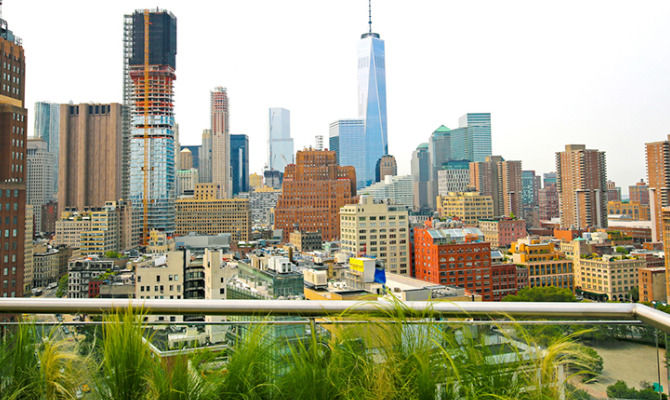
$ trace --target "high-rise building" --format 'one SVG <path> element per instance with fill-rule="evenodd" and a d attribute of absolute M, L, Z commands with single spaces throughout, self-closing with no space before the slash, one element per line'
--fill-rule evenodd
<path fill-rule="evenodd" d="M 202 145 L 201 149 L 199 153 L 199 183 L 212 183 L 212 134 L 210 129 L 204 129 L 202 133 Z"/>
<path fill-rule="evenodd" d="M 375 173 L 376 183 L 384 180 L 385 176 L 389 175 L 392 176 L 397 176 L 397 166 L 396 161 L 394 156 L 390 155 L 383 155 L 377 162 L 375 169 Z"/>
<path fill-rule="evenodd" d="M 61 119 L 60 128 L 60 156 L 58 204 L 60 212 L 66 208 L 102 207 L 108 201 L 121 199 L 122 193 L 122 107 L 119 103 L 103 104 L 83 104 L 62 104 L 60 112 Z"/>
<path fill-rule="evenodd" d="M 228 198 L 232 197 L 232 188 L 230 164 L 230 158 L 231 148 L 229 130 L 229 102 L 226 88 L 218 87 L 211 92 L 211 122 L 212 144 L 212 181 L 218 188 L 218 198 Z"/>
<path fill-rule="evenodd" d="M 198 170 L 193 167 L 194 161 L 194 156 L 188 148 L 184 148 L 180 151 L 179 162 L 179 166 L 176 177 L 177 183 L 177 196 L 179 196 L 194 190 L 196 185 L 199 181 Z"/>
<path fill-rule="evenodd" d="M 649 186 L 645 183 L 644 179 L 642 179 L 633 186 L 629 186 L 629 200 L 632 202 L 636 202 L 642 205 L 649 205 Z"/>
<path fill-rule="evenodd" d="M 34 206 L 27 204 L 26 207 L 26 211 L 24 241 L 23 268 L 23 283 L 24 293 L 29 291 L 32 287 L 32 282 L 34 274 L 33 243 L 34 234 L 33 230 L 34 224 Z"/>
<path fill-rule="evenodd" d="M 222 199 L 215 197 L 218 190 L 215 184 L 197 184 L 193 198 L 183 197 L 176 201 L 176 235 L 183 236 L 193 232 L 205 235 L 216 235 L 222 233 L 231 233 L 233 241 L 248 241 L 250 237 L 250 211 L 248 199 Z"/>
<path fill-rule="evenodd" d="M 557 183 L 557 177 L 556 172 L 549 172 L 543 174 L 543 181 L 544 179 L 543 187 L 546 187 L 550 185 L 556 185 Z"/>
<path fill-rule="evenodd" d="M 549 184 L 538 191 L 539 213 L 539 219 L 542 221 L 547 221 L 560 216 L 558 194 L 556 184 Z"/>
<path fill-rule="evenodd" d="M 607 228 L 607 204 L 606 167 L 605 152 L 587 149 L 584 145 L 565 145 L 565 151 L 556 153 L 557 175 L 557 189 L 558 193 L 561 223 L 562 228 L 584 229 L 589 228 Z"/>
<path fill-rule="evenodd" d="M 438 194 L 438 172 L 442 167 L 443 164 L 451 160 L 451 144 L 450 129 L 443 125 L 441 125 L 430 136 L 428 144 L 428 153 L 430 160 L 430 175 L 429 179 L 430 183 L 427 187 L 428 207 L 433 210 L 437 208 L 436 197 Z"/>
<path fill-rule="evenodd" d="M 414 211 L 428 211 L 430 203 L 429 200 L 430 170 L 430 160 L 429 147 L 428 143 L 421 143 L 412 154 L 411 167 L 411 172 L 413 180 Z"/>
<path fill-rule="evenodd" d="M 441 196 L 445 196 L 451 192 L 465 192 L 470 185 L 470 177 L 469 166 L 470 162 L 466 160 L 461 160 L 457 161 L 449 161 L 442 164 L 442 168 L 437 172 L 438 186 L 438 194 Z"/>
<path fill-rule="evenodd" d="M 29 137 L 28 140 L 26 160 L 26 179 L 27 203 L 33 206 L 35 231 L 40 232 L 42 226 L 41 221 L 41 206 L 52 200 L 55 194 L 53 191 L 53 171 L 54 165 L 52 153 L 48 151 L 47 143 L 43 139 L 36 137 Z"/>
<path fill-rule="evenodd" d="M 199 169 L 200 161 L 200 152 L 203 146 L 199 145 L 188 145 L 186 146 L 181 146 L 181 147 L 180 151 L 186 149 L 190 150 L 191 156 L 192 168 Z M 180 157 L 180 161 L 181 163 L 181 159 Z"/>
<path fill-rule="evenodd" d="M 7 27 L 7 22 L 0 18 L 0 46 L 3 58 L 0 80 L 0 203 L 4 205 L 0 211 L 0 230 L 4 233 L 0 238 L 0 264 L 3 274 L 0 278 L 0 296 L 9 297 L 22 297 L 24 292 L 24 263 L 26 235 L 26 192 L 25 179 L 26 175 L 27 113 L 25 106 L 25 63 L 24 50 L 19 39 Z"/>
<path fill-rule="evenodd" d="M 470 127 L 469 138 L 472 148 L 472 161 L 476 162 L 483 161 L 492 154 L 491 127 L 491 113 L 467 113 L 459 118 L 459 128 Z"/>
<path fill-rule="evenodd" d="M 622 199 L 621 192 L 621 188 L 620 187 L 616 187 L 616 183 L 613 181 L 608 180 L 606 183 L 607 187 L 607 200 L 610 201 L 621 201 Z"/>
<path fill-rule="evenodd" d="M 337 162 L 342 166 L 351 166 L 355 168 L 357 180 L 356 184 L 358 189 L 370 185 L 374 180 L 374 168 L 368 171 L 368 165 L 366 161 L 365 125 L 363 120 L 353 119 L 355 120 L 338 120 L 330 124 L 329 131 L 329 135 L 331 143 L 331 150 L 335 151 L 337 155 Z"/>
<path fill-rule="evenodd" d="M 410 248 L 408 216 L 408 211 L 406 207 L 375 201 L 370 197 L 362 195 L 358 204 L 345 205 L 340 210 L 340 241 L 342 249 L 357 257 L 364 256 L 372 256 L 383 261 L 387 272 L 405 275 L 409 275 L 409 260 Z M 377 223 L 381 225 L 383 221 L 385 228 L 384 233 L 375 234 L 370 230 L 369 236 L 364 233 L 367 228 Z"/>
<path fill-rule="evenodd" d="M 522 205 L 525 207 L 533 207 L 538 205 L 538 192 L 541 184 L 540 177 L 535 174 L 535 171 L 531 170 L 523 170 L 522 173 Z"/>
<path fill-rule="evenodd" d="M 40 138 L 46 142 L 47 150 L 51 155 L 51 161 L 52 165 L 50 169 L 52 174 L 49 179 L 49 183 L 52 187 L 51 192 L 54 197 L 58 191 L 58 183 L 59 149 L 60 137 L 59 133 L 60 125 L 60 105 L 56 103 L 35 102 L 35 115 L 33 136 Z M 39 214 L 38 211 L 35 215 Z"/>
<path fill-rule="evenodd" d="M 185 170 L 193 168 L 193 156 L 191 152 L 188 148 L 184 148 L 180 151 L 179 164 L 179 170 Z"/>
<path fill-rule="evenodd" d="M 294 159 L 294 145 L 290 133 L 290 114 L 289 110 L 282 108 L 269 108 L 269 125 L 268 148 L 268 157 L 267 166 L 269 170 L 283 172 L 286 166 L 293 163 Z"/>
<path fill-rule="evenodd" d="M 371 14 L 370 13 L 369 30 L 361 36 L 358 48 L 358 118 L 362 120 L 364 125 L 364 139 L 363 146 L 365 154 L 364 161 L 365 169 L 362 171 L 356 170 L 357 178 L 365 186 L 369 185 L 374 178 L 374 173 L 377 162 L 383 155 L 389 154 L 388 149 L 386 92 L 385 65 L 385 45 L 379 34 L 372 32 Z M 340 152 L 345 148 L 340 143 Z M 365 174 L 361 177 L 361 172 Z"/>
<path fill-rule="evenodd" d="M 287 241 L 291 232 L 297 229 L 307 231 L 320 231 L 323 239 L 329 241 L 339 239 L 339 211 L 342 206 L 353 203 L 356 195 L 356 172 L 352 166 L 338 166 L 335 151 L 302 150 L 297 152 L 295 164 L 288 165 L 285 170 L 282 191 L 275 210 L 275 229 L 283 229 L 283 240 Z"/>
<path fill-rule="evenodd" d="M 670 206 L 670 136 L 669 134 L 667 140 L 645 144 L 646 148 L 647 177 L 649 190 L 649 203 L 651 212 L 652 228 L 652 240 L 657 242 L 664 240 L 662 232 L 662 208 Z"/>
<path fill-rule="evenodd" d="M 230 156 L 232 179 L 232 195 L 236 195 L 243 192 L 249 192 L 249 140 L 247 135 L 241 134 L 237 135 L 230 135 L 230 146 L 231 152 Z"/>
<path fill-rule="evenodd" d="M 125 42 L 124 55 L 130 56 L 126 66 L 131 82 L 129 95 L 131 104 L 130 159 L 130 178 L 129 197 L 135 210 L 142 221 L 142 240 L 145 244 L 151 229 L 167 232 L 175 232 L 175 218 L 174 203 L 176 192 L 175 169 L 175 150 L 174 87 L 177 47 L 177 20 L 173 14 L 165 10 L 155 10 L 139 10 L 126 19 L 126 26 L 131 25 L 132 38 Z M 145 54 L 145 45 L 148 45 L 149 54 Z"/>
<path fill-rule="evenodd" d="M 365 194 L 378 201 L 387 201 L 391 204 L 405 206 L 411 209 L 414 203 L 413 184 L 413 179 L 411 175 L 399 176 L 392 176 L 388 175 L 380 182 L 376 182 L 369 186 L 358 190 L 359 194 Z"/>
<path fill-rule="evenodd" d="M 495 216 L 521 216 L 522 206 L 522 183 L 521 176 L 522 172 L 521 161 L 505 161 L 501 156 L 488 156 L 485 162 L 474 162 L 470 164 L 470 183 L 480 194 L 492 196 Z"/>

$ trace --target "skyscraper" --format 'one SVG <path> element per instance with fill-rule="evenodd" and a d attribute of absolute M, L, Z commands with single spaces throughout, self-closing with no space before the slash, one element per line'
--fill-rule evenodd
<path fill-rule="evenodd" d="M 230 151 L 231 153 L 229 130 L 229 103 L 226 88 L 220 87 L 216 87 L 211 93 L 210 101 L 211 111 L 212 154 L 212 183 L 217 184 L 218 198 L 228 198 L 232 197 L 232 188 L 230 164 Z"/>
<path fill-rule="evenodd" d="M 646 150 L 646 155 L 647 173 L 649 192 L 649 204 L 651 213 L 652 229 L 652 241 L 660 242 L 666 240 L 663 236 L 664 229 L 662 215 L 663 208 L 670 206 L 670 136 L 669 134 L 667 140 L 645 144 Z"/>
<path fill-rule="evenodd" d="M 86 207 L 103 207 L 107 201 L 116 201 L 122 197 L 122 107 L 119 103 L 103 104 L 83 104 L 62 104 L 60 110 L 60 156 L 58 206 L 60 212 L 67 207 L 82 209 Z"/>
<path fill-rule="evenodd" d="M 36 137 L 29 137 L 28 141 L 26 159 L 26 178 L 27 204 L 32 205 L 37 212 L 34 213 L 34 225 L 37 232 L 41 231 L 41 207 L 53 199 L 55 193 L 53 191 L 53 171 L 54 165 L 52 153 L 48 151 L 48 145 L 42 138 Z"/>
<path fill-rule="evenodd" d="M 125 42 L 124 55 L 130 57 L 126 68 L 132 82 L 132 91 L 127 94 L 131 97 L 130 180 L 130 197 L 134 210 L 142 216 L 143 226 L 142 241 L 146 242 L 150 230 L 154 229 L 167 232 L 175 232 L 175 171 L 174 116 L 173 85 L 176 78 L 177 28 L 177 18 L 167 10 L 137 10 L 130 18 L 126 18 L 126 25 L 132 24 L 131 40 Z M 148 54 L 144 54 L 147 45 Z"/>
<path fill-rule="evenodd" d="M 430 177 L 430 160 L 429 147 L 428 143 L 421 143 L 412 154 L 411 167 L 411 172 L 413 180 L 414 211 L 425 211 L 429 209 L 429 201 L 428 197 L 429 193 Z"/>
<path fill-rule="evenodd" d="M 230 142 L 231 154 L 230 154 L 232 178 L 232 194 L 236 195 L 242 192 L 249 192 L 249 140 L 247 135 L 241 134 L 230 135 Z"/>
<path fill-rule="evenodd" d="M 372 32 L 371 14 L 370 12 L 369 23 L 369 31 L 361 36 L 358 48 L 358 118 L 363 120 L 364 128 L 365 170 L 357 173 L 357 179 L 366 186 L 373 182 L 376 163 L 383 155 L 388 154 L 387 116 L 386 99 L 385 62 L 385 45 L 379 34 Z M 341 144 L 339 150 L 344 149 Z M 360 177 L 361 172 L 366 174 Z"/>
<path fill-rule="evenodd" d="M 315 135 L 315 149 L 318 150 L 324 150 L 324 136 L 322 135 Z"/>
<path fill-rule="evenodd" d="M 470 135 L 472 146 L 472 161 L 477 162 L 485 161 L 486 157 L 492 155 L 491 130 L 491 113 L 467 113 L 459 118 L 459 126 L 462 128 L 466 127 L 470 128 Z"/>
<path fill-rule="evenodd" d="M 212 164 L 212 135 L 210 129 L 204 129 L 202 133 L 202 144 L 201 150 L 199 153 L 199 179 L 200 183 L 212 183 L 212 176 L 211 172 Z"/>
<path fill-rule="evenodd" d="M 181 147 L 180 151 L 186 149 L 188 149 L 191 153 L 192 168 L 194 168 L 199 170 L 200 161 L 200 157 L 199 155 L 202 148 L 202 146 L 200 145 L 184 145 L 186 146 L 181 146 Z M 180 161 L 181 163 L 181 159 L 180 157 Z"/>
<path fill-rule="evenodd" d="M 41 138 L 46 144 L 46 149 L 51 155 L 51 161 L 52 165 L 51 170 L 52 175 L 47 183 L 53 187 L 51 193 L 55 196 L 58 190 L 59 141 L 60 113 L 60 105 L 55 103 L 35 102 L 35 116 L 33 137 Z M 37 211 L 35 215 L 40 214 Z M 39 211 L 39 208 L 34 209 Z"/>
<path fill-rule="evenodd" d="M 374 181 L 374 168 L 370 175 L 366 161 L 366 149 L 364 120 L 354 120 L 339 120 L 331 123 L 329 129 L 329 135 L 332 142 L 337 142 L 337 146 L 336 155 L 338 164 L 342 166 L 351 166 L 355 167 L 357 180 L 356 185 L 358 189 L 367 186 Z"/>
<path fill-rule="evenodd" d="M 557 188 L 559 200 L 561 228 L 585 229 L 590 228 L 607 228 L 607 186 L 605 153 L 597 150 L 586 149 L 585 145 L 573 145 L 565 145 L 565 151 L 556 153 L 557 179 Z"/>
<path fill-rule="evenodd" d="M 285 172 L 282 191 L 275 209 L 275 229 L 282 229 L 284 242 L 288 240 L 290 232 L 297 230 L 321 232 L 323 240 L 337 240 L 339 236 L 339 212 L 342 205 L 354 203 L 356 194 L 355 179 L 356 172 L 352 166 L 338 166 L 335 152 L 330 151 L 304 150 L 297 152 L 295 164 L 288 165 Z"/>
<path fill-rule="evenodd" d="M 485 162 L 474 162 L 470 163 L 470 183 L 480 194 L 492 196 L 493 201 L 495 217 L 516 215 L 517 217 L 521 216 L 522 196 L 521 161 L 505 161 L 501 156 L 488 156 Z"/>
<path fill-rule="evenodd" d="M 293 140 L 290 135 L 290 114 L 289 110 L 282 108 L 269 108 L 269 125 L 268 148 L 268 159 L 267 166 L 269 170 L 279 171 L 283 173 L 286 165 L 294 163 L 294 147 Z"/>
<path fill-rule="evenodd" d="M 397 176 L 397 165 L 395 157 L 387 154 L 383 156 L 377 161 L 375 169 L 375 181 L 380 182 L 384 180 L 384 177 L 388 175 L 393 176 Z"/>
<path fill-rule="evenodd" d="M 0 201 L 4 206 L 0 211 L 0 230 L 3 234 L 0 238 L 0 266 L 2 273 L 0 277 L 0 297 L 22 297 L 24 290 L 24 280 L 26 232 L 26 192 L 25 179 L 26 173 L 27 111 L 25 107 L 25 63 L 24 50 L 20 40 L 7 27 L 7 22 L 0 18 L 0 48 L 3 54 L 2 73 L 0 82 Z"/>

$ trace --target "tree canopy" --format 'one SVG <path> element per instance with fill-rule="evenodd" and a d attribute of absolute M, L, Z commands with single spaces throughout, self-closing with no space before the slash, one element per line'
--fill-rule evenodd
<path fill-rule="evenodd" d="M 544 287 L 532 287 L 534 288 L 527 287 L 522 289 L 515 295 L 509 295 L 502 299 L 503 301 L 514 302 L 576 302 L 577 300 L 571 290 L 552 286 L 548 286 Z"/>

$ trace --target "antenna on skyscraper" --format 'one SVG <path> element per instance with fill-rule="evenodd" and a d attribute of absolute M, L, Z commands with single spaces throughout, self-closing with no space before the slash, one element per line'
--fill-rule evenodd
<path fill-rule="evenodd" d="M 369 33 L 372 33 L 372 29 L 371 28 L 372 24 L 371 15 L 371 0 L 369 0 Z M 2 1 L 3 0 L 0 0 L 0 5 Z"/>

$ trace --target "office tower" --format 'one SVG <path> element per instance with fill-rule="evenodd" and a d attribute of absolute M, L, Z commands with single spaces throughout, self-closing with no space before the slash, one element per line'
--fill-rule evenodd
<path fill-rule="evenodd" d="M 120 199 L 122 195 L 122 107 L 119 103 L 103 104 L 83 104 L 62 104 L 60 110 L 60 156 L 58 204 L 60 212 L 66 208 L 102 207 L 107 201 Z"/>
<path fill-rule="evenodd" d="M 557 189 L 559 197 L 561 228 L 583 229 L 592 228 L 607 228 L 607 204 L 606 167 L 605 152 L 587 149 L 584 145 L 565 145 L 565 151 L 556 153 L 557 177 Z"/>
<path fill-rule="evenodd" d="M 538 191 L 539 213 L 539 219 L 542 221 L 547 221 L 560 216 L 559 207 L 558 192 L 555 184 L 549 184 Z"/>
<path fill-rule="evenodd" d="M 441 196 L 445 196 L 451 192 L 465 192 L 470 185 L 470 175 L 469 168 L 470 162 L 466 160 L 459 160 L 457 161 L 450 161 L 443 163 L 441 168 L 437 173 L 438 194 Z"/>
<path fill-rule="evenodd" d="M 199 179 L 200 183 L 212 183 L 212 134 L 210 129 L 204 129 L 202 133 L 202 145 L 199 155 Z"/>
<path fill-rule="evenodd" d="M 177 22 L 175 16 L 167 10 L 137 10 L 132 16 L 132 39 L 128 44 L 132 49 L 128 67 L 132 85 L 132 120 L 130 144 L 130 199 L 134 208 L 142 221 L 142 242 L 146 243 L 150 230 L 154 229 L 167 232 L 174 232 L 175 226 L 174 202 L 176 193 L 175 170 L 175 131 L 173 88 L 175 78 L 177 44 L 176 26 Z M 145 54 L 145 45 L 147 45 L 149 54 Z"/>
<path fill-rule="evenodd" d="M 546 187 L 550 185 L 556 185 L 557 183 L 557 177 L 556 172 L 549 172 L 543 174 L 544 186 L 542 187 Z"/>
<path fill-rule="evenodd" d="M 608 180 L 606 183 L 607 187 L 607 201 L 620 201 L 622 200 L 621 193 L 621 189 L 620 187 L 616 187 L 616 183 L 612 181 Z"/>
<path fill-rule="evenodd" d="M 222 233 L 231 233 L 233 241 L 249 241 L 251 229 L 249 199 L 223 199 L 217 198 L 218 187 L 214 184 L 197 184 L 193 198 L 184 197 L 176 200 L 176 236 L 183 236 L 193 232 L 205 235 L 216 235 Z"/>
<path fill-rule="evenodd" d="M 283 180 L 284 173 L 276 170 L 264 170 L 264 182 L 265 186 L 270 187 L 276 189 L 281 189 Z"/>
<path fill-rule="evenodd" d="M 436 197 L 438 194 L 438 172 L 442 167 L 443 164 L 451 160 L 451 144 L 450 129 L 443 125 L 441 125 L 431 134 L 428 145 L 428 153 L 430 157 L 430 173 L 428 189 L 428 205 L 430 209 L 437 209 Z"/>
<path fill-rule="evenodd" d="M 249 191 L 249 141 L 247 135 L 240 134 L 238 135 L 230 135 L 230 146 L 231 152 L 230 156 L 232 179 L 232 195 L 236 195 L 240 193 Z"/>
<path fill-rule="evenodd" d="M 190 150 L 186 148 L 185 148 L 180 151 L 179 164 L 179 170 L 187 170 L 193 168 L 193 156 Z"/>
<path fill-rule="evenodd" d="M 286 165 L 294 163 L 294 148 L 293 140 L 290 135 L 290 114 L 289 110 L 282 108 L 269 108 L 269 125 L 268 148 L 268 157 L 267 166 L 270 171 L 279 171 L 283 173 Z"/>
<path fill-rule="evenodd" d="M 51 170 L 52 175 L 49 179 L 49 183 L 52 187 L 51 192 L 55 198 L 58 189 L 57 185 L 58 183 L 59 147 L 60 137 L 59 133 L 60 123 L 60 105 L 55 103 L 35 102 L 35 116 L 33 136 L 43 139 L 47 145 L 47 150 L 51 155 L 51 161 L 52 165 Z M 40 214 L 36 211 L 35 215 Z M 38 209 L 33 210 L 38 211 Z"/>
<path fill-rule="evenodd" d="M 371 184 L 374 180 L 374 169 L 368 170 L 368 166 L 366 158 L 365 126 L 363 120 L 338 120 L 331 123 L 329 127 L 329 135 L 331 143 L 331 150 L 336 152 L 338 164 L 342 166 L 353 166 L 356 172 L 357 183 L 357 188 L 361 188 Z M 336 151 L 332 147 L 334 143 Z"/>
<path fill-rule="evenodd" d="M 540 188 L 540 177 L 535 175 L 535 171 L 531 170 L 523 170 L 522 173 L 522 203 L 523 207 L 534 207 L 538 205 L 538 192 Z"/>
<path fill-rule="evenodd" d="M 470 163 L 470 185 L 483 195 L 489 195 L 492 197 L 494 206 L 494 216 L 515 216 L 520 217 L 522 210 L 522 182 L 521 178 L 522 172 L 521 161 L 505 161 L 501 156 L 488 156 L 485 162 L 476 162 Z"/>
<path fill-rule="evenodd" d="M 42 232 L 51 233 L 55 232 L 55 222 L 58 217 L 58 209 L 56 200 L 52 200 L 47 203 L 43 205 L 39 211 L 33 211 L 41 213 L 41 226 L 38 230 Z"/>
<path fill-rule="evenodd" d="M 315 149 L 318 150 L 324 150 L 324 136 L 322 135 L 315 135 Z"/>
<path fill-rule="evenodd" d="M 491 113 L 467 113 L 459 118 L 459 127 L 461 128 L 470 127 L 469 138 L 472 148 L 472 161 L 476 162 L 485 161 L 486 157 L 492 155 L 491 132 Z"/>
<path fill-rule="evenodd" d="M 228 198 L 232 197 L 231 173 L 230 168 L 230 151 L 231 153 L 229 130 L 229 102 L 226 88 L 218 87 L 211 91 L 210 101 L 211 111 L 212 155 L 212 181 L 218 188 L 218 198 Z"/>
<path fill-rule="evenodd" d="M 337 240 L 339 237 L 339 211 L 342 206 L 353 202 L 356 195 L 356 172 L 352 166 L 338 166 L 335 152 L 328 151 L 304 150 L 297 152 L 295 164 L 288 165 L 285 170 L 283 186 L 275 211 L 275 229 L 283 229 L 283 240 L 287 241 L 291 232 L 297 229 L 307 231 L 320 231 L 324 241 Z"/>
<path fill-rule="evenodd" d="M 365 186 L 371 184 L 374 178 L 374 173 L 377 162 L 383 155 L 389 154 L 388 148 L 386 93 L 385 66 L 385 45 L 379 34 L 372 32 L 371 13 L 370 14 L 368 32 L 362 35 L 358 48 L 358 118 L 362 120 L 364 125 L 363 143 L 364 157 L 364 169 L 360 171 L 356 169 L 357 179 Z M 339 149 L 342 153 L 345 148 L 341 136 Z M 353 165 L 341 163 L 339 165 Z"/>
<path fill-rule="evenodd" d="M 194 190 L 199 178 L 197 169 L 193 167 L 194 156 L 188 148 L 184 148 L 180 151 L 179 164 L 179 168 L 177 171 L 177 196 L 179 196 Z"/>
<path fill-rule="evenodd" d="M 642 179 L 633 186 L 629 186 L 629 200 L 632 202 L 636 202 L 642 205 L 649 205 L 649 187 L 644 181 L 644 179 Z"/>
<path fill-rule="evenodd" d="M 491 195 L 486 195 L 475 192 L 452 192 L 442 196 L 436 197 L 438 215 L 442 218 L 456 218 L 462 221 L 465 225 L 472 226 L 477 226 L 480 219 L 489 219 L 494 217 L 494 203 Z"/>
<path fill-rule="evenodd" d="M 394 156 L 390 155 L 383 155 L 377 162 L 375 168 L 375 182 L 379 182 L 383 180 L 388 175 L 393 176 L 397 176 L 397 166 L 396 161 Z"/>
<path fill-rule="evenodd" d="M 0 290 L 0 297 L 22 297 L 24 292 L 24 262 L 26 208 L 26 192 L 25 179 L 26 175 L 27 111 L 25 107 L 25 62 L 24 51 L 19 38 L 14 36 L 13 32 L 7 28 L 7 22 L 0 18 L 0 48 L 3 54 L 2 73 L 0 78 L 0 204 L 4 205 L 0 211 L 0 230 L 4 233 L 0 238 L 0 267 L 2 271 Z"/>
<path fill-rule="evenodd" d="M 407 206 L 410 210 L 414 204 L 413 181 L 412 175 L 396 176 L 387 175 L 381 182 L 377 182 L 358 191 L 360 194 L 364 194 L 378 201 L 387 201 L 391 204 Z"/>
<path fill-rule="evenodd" d="M 408 209 L 404 206 L 395 205 L 377 201 L 362 194 L 358 204 L 344 205 L 340 210 L 340 241 L 342 250 L 357 257 L 366 256 L 372 256 L 383 261 L 386 271 L 397 274 L 409 275 L 409 260 L 410 248 L 408 214 Z M 385 221 L 386 233 L 380 234 L 377 240 L 368 240 L 365 236 L 358 233 L 381 221 Z"/>
<path fill-rule="evenodd" d="M 192 168 L 198 169 L 199 171 L 200 167 L 200 152 L 203 146 L 199 145 L 188 145 L 186 146 L 181 146 L 181 150 L 188 149 L 191 153 Z"/>
<path fill-rule="evenodd" d="M 53 171 L 54 165 L 52 153 L 49 152 L 47 143 L 42 139 L 38 137 L 28 137 L 26 161 L 26 178 L 27 204 L 32 205 L 34 211 L 34 224 L 36 233 L 41 231 L 41 206 L 52 200 L 55 194 L 53 191 Z"/>
<path fill-rule="evenodd" d="M 411 171 L 413 182 L 414 210 L 417 211 L 427 211 L 430 206 L 429 198 L 430 172 L 431 174 L 429 147 L 428 143 L 421 143 L 412 154 L 411 167 Z"/>

